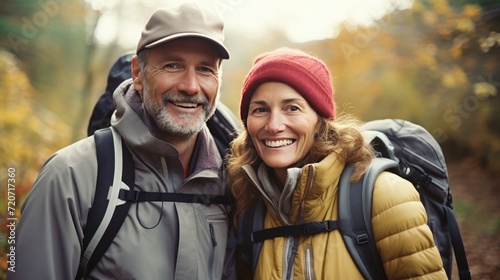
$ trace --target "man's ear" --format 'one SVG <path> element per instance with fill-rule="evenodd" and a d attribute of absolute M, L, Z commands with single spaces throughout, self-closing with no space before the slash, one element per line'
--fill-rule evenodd
<path fill-rule="evenodd" d="M 132 62 L 131 72 L 134 85 L 134 87 L 141 95 L 142 98 L 143 82 L 143 77 L 141 71 L 141 69 L 138 62 L 138 57 L 137 55 L 133 57 L 131 62 Z"/>

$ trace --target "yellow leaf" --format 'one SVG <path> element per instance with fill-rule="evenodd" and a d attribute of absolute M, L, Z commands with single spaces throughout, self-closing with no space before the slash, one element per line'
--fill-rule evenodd
<path fill-rule="evenodd" d="M 496 87 L 492 84 L 487 82 L 478 82 L 473 85 L 473 90 L 475 95 L 479 98 L 484 99 L 488 97 L 497 95 L 497 91 Z"/>
<path fill-rule="evenodd" d="M 479 5 L 475 4 L 466 4 L 463 8 L 463 15 L 471 19 L 476 19 L 480 17 L 481 15 L 481 8 Z"/>
<path fill-rule="evenodd" d="M 464 71 L 459 67 L 455 67 L 452 69 L 444 73 L 441 79 L 442 84 L 446 87 L 449 88 L 458 88 L 462 87 L 466 85 L 468 80 L 466 75 Z"/>
<path fill-rule="evenodd" d="M 461 19 L 457 19 L 456 24 L 456 26 L 455 24 L 457 30 L 462 32 L 469 33 L 475 31 L 475 26 L 472 20 L 468 18 L 459 18 Z"/>

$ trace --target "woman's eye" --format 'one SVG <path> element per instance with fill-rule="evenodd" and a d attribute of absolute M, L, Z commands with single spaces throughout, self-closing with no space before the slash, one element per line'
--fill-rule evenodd
<path fill-rule="evenodd" d="M 261 106 L 260 108 L 256 108 L 251 112 L 256 113 L 263 113 L 267 111 L 263 108 Z"/>
<path fill-rule="evenodd" d="M 293 105 L 289 107 L 289 110 L 292 111 L 298 111 L 301 109 L 297 106 Z"/>

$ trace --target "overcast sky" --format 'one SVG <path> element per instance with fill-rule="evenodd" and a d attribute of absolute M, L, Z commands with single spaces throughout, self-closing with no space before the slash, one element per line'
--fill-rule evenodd
<path fill-rule="evenodd" d="M 257 39 L 269 29 L 283 30 L 291 41 L 298 42 L 336 37 L 337 28 L 341 22 L 348 22 L 354 25 L 368 25 L 374 20 L 395 9 L 404 9 L 409 7 L 413 1 L 409 0 L 200 0 L 196 1 L 215 6 L 224 16 L 227 31 L 236 31 L 240 34 Z M 96 32 L 96 38 L 100 44 L 108 44 L 118 37 L 120 45 L 134 47 L 139 37 L 142 28 L 154 8 L 163 5 L 173 5 L 187 0 L 168 0 L 148 2 L 147 6 L 150 10 L 137 8 L 141 0 L 88 0 L 94 8 L 100 10 L 103 14 L 98 24 Z"/>

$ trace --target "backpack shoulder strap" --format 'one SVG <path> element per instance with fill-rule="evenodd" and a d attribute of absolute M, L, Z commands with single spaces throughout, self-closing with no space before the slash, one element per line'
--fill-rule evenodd
<path fill-rule="evenodd" d="M 118 195 L 121 189 L 134 189 L 135 170 L 132 156 L 130 152 L 122 142 L 121 136 L 112 128 L 106 128 L 95 132 L 94 136 L 95 138 L 98 167 L 96 190 L 92 207 L 88 214 L 86 226 L 84 230 L 84 235 L 81 259 L 76 279 L 85 278 L 88 274 L 95 266 L 104 253 L 108 248 L 124 221 L 130 208 L 131 202 L 123 202 L 118 199 Z"/>
<path fill-rule="evenodd" d="M 449 228 L 451 241 L 453 248 L 458 269 L 459 279 L 463 280 L 467 280 L 471 279 L 471 275 L 466 255 L 464 246 L 460 232 L 458 223 L 454 214 L 451 208 L 447 206 L 444 206 L 445 210 L 446 218 L 447 219 Z"/>
<path fill-rule="evenodd" d="M 341 176 L 339 184 L 338 209 L 338 215 L 339 229 L 341 233 L 345 244 L 352 258 L 365 279 L 386 279 L 382 262 L 374 240 L 371 223 L 372 213 L 372 197 L 375 180 L 382 171 L 398 167 L 395 161 L 383 158 L 374 158 L 366 171 L 366 172 L 358 182 L 351 183 L 350 179 L 355 169 L 355 165 L 350 164 L 346 166 Z"/>
<path fill-rule="evenodd" d="M 264 203 L 261 199 L 257 203 L 254 216 L 254 220 L 252 223 L 253 227 L 252 232 L 259 230 L 264 228 L 264 223 L 266 212 L 266 208 Z M 262 248 L 263 243 L 259 242 L 260 243 L 253 243 L 252 254 L 252 271 L 255 272 L 259 255 Z"/>
<path fill-rule="evenodd" d="M 252 242 L 252 233 L 264 229 L 264 221 L 266 212 L 266 208 L 264 203 L 262 199 L 258 199 L 255 204 L 254 204 L 242 213 L 238 219 L 238 227 L 239 243 L 242 248 L 242 253 L 241 255 L 243 262 L 249 265 L 253 274 L 255 271 L 258 259 L 258 257 L 262 247 L 262 242 Z"/>

